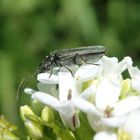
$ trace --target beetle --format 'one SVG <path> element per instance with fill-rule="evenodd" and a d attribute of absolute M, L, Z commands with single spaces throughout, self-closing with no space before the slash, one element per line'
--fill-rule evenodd
<path fill-rule="evenodd" d="M 58 67 L 60 69 L 57 71 L 60 71 L 62 67 L 63 67 L 70 71 L 73 76 L 74 76 L 72 71 L 71 68 L 72 66 L 76 65 L 81 66 L 83 64 L 94 64 L 106 53 L 107 49 L 105 47 L 101 46 L 83 46 L 85 47 L 81 47 L 69 49 L 63 49 L 57 50 L 52 52 L 47 56 L 45 58 L 41 63 L 36 71 L 36 72 L 31 75 L 29 75 L 23 79 L 22 80 L 19 85 L 17 92 L 17 99 L 19 99 L 19 96 L 20 90 L 26 86 L 30 80 L 32 78 L 36 75 L 40 73 L 42 73 L 50 71 L 50 76 L 48 77 L 51 77 L 54 68 Z"/>

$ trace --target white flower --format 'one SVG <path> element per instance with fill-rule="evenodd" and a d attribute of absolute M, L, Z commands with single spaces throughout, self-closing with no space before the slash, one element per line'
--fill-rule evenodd
<path fill-rule="evenodd" d="M 78 69 L 74 77 L 72 76 L 70 72 L 60 72 L 59 71 L 58 76 L 53 74 L 50 78 L 48 73 L 44 73 L 38 74 L 38 78 L 37 79 L 42 83 L 38 83 L 38 87 L 39 91 L 35 91 L 30 89 L 26 89 L 25 92 L 29 94 L 32 94 L 32 98 L 37 100 L 41 102 L 46 105 L 48 105 L 55 109 L 57 111 L 58 111 L 64 124 L 72 129 L 74 129 L 80 126 L 80 124 L 78 116 L 78 109 L 77 111 L 73 103 L 73 99 L 80 94 L 81 90 L 81 86 L 84 81 L 89 80 L 92 78 L 90 77 L 95 77 L 97 74 L 99 70 L 97 66 L 93 65 L 85 65 Z M 90 87 L 83 91 L 82 95 L 84 99 L 85 98 L 89 96 L 95 88 L 94 86 L 90 86 Z M 86 74 L 88 71 L 88 75 L 83 75 L 83 70 Z M 59 85 L 58 89 L 56 89 L 56 84 L 60 84 Z M 94 68 L 95 70 L 94 72 L 93 70 Z M 59 92 L 58 90 L 59 88 Z"/>
<path fill-rule="evenodd" d="M 49 78 L 48 78 L 46 73 L 42 74 L 44 73 L 38 75 L 38 80 L 42 81 L 46 83 L 48 82 L 51 83 L 59 83 L 59 95 L 57 96 L 49 95 L 52 93 L 49 93 L 45 92 L 45 83 L 44 85 L 40 84 L 38 86 L 40 89 L 40 91 L 36 91 L 32 96 L 32 98 L 37 100 L 41 102 L 46 105 L 47 105 L 51 107 L 57 111 L 58 111 L 62 119 L 63 123 L 67 126 L 68 126 L 72 129 L 79 127 L 79 120 L 77 116 L 77 112 L 73 104 L 72 99 L 76 96 L 78 92 L 77 92 L 75 80 L 72 76 L 71 73 L 67 72 L 59 72 L 59 75 L 57 76 L 53 75 Z"/>
<path fill-rule="evenodd" d="M 130 57 L 125 57 L 122 61 L 118 62 L 118 59 L 116 57 L 112 57 L 110 58 L 106 56 L 103 56 L 100 61 L 101 61 L 101 64 L 103 68 L 101 78 L 106 78 L 113 82 L 117 82 L 117 83 L 122 81 L 122 77 L 121 73 L 125 71 L 128 67 L 129 66 L 133 65 L 132 64 L 132 61 Z"/>
<path fill-rule="evenodd" d="M 37 79 L 41 82 L 37 84 L 39 91 L 35 91 L 30 89 L 26 89 L 26 93 L 32 94 L 32 98 L 38 100 L 44 104 L 49 106 L 58 111 L 62 120 L 65 125 L 69 127 L 73 130 L 80 126 L 78 115 L 79 109 L 87 114 L 88 121 L 93 130 L 97 133 L 93 139 L 96 140 L 117 140 L 122 133 L 122 132 L 126 134 L 129 132 L 128 126 L 133 118 L 137 118 L 130 115 L 135 110 L 140 108 L 140 96 L 134 94 L 134 89 L 138 92 L 140 92 L 139 84 L 140 82 L 140 71 L 136 68 L 132 67 L 132 61 L 130 57 L 125 57 L 120 63 L 117 58 L 113 57 L 111 58 L 103 56 L 97 64 L 98 65 L 82 65 L 75 73 L 73 78 L 72 74 L 68 71 L 68 72 L 60 71 L 57 76 L 52 73 L 51 78 L 49 73 L 43 73 L 39 74 Z M 122 74 L 125 70 L 129 71 L 131 78 L 124 79 Z M 135 133 L 139 138 L 138 131 L 135 127 Z M 114 132 L 118 128 L 118 133 Z M 134 134 L 131 134 L 131 136 L 127 138 L 131 138 Z M 123 138 L 118 140 L 124 140 Z M 131 127 L 135 126 L 131 125 Z M 58 85 L 58 87 L 55 86 Z"/>
<path fill-rule="evenodd" d="M 126 120 L 124 124 L 121 125 L 117 130 L 113 131 L 103 131 L 96 133 L 96 134 L 93 139 L 94 140 L 104 140 L 102 139 L 107 140 L 140 140 L 140 126 L 139 122 L 140 114 L 140 110 L 135 110 L 137 111 L 132 112 Z"/>
<path fill-rule="evenodd" d="M 94 93 L 94 97 L 92 101 L 89 98 L 89 101 L 82 98 L 81 99 L 82 94 L 76 98 L 74 99 L 75 106 L 86 113 L 87 113 L 88 119 L 91 126 L 95 131 L 99 131 L 108 129 L 109 130 L 117 127 L 124 123 L 129 113 L 130 113 L 134 110 L 140 107 L 140 97 L 136 96 L 125 97 L 123 100 L 120 100 L 120 96 L 122 89 L 121 83 L 123 82 L 122 74 L 121 73 L 128 68 L 128 66 L 132 65 L 132 60 L 128 57 L 124 58 L 120 63 L 116 58 L 109 58 L 105 56 L 101 59 L 101 64 L 102 70 L 100 75 L 96 79 L 96 80 L 93 79 L 93 85 L 96 86 L 96 90 Z M 94 84 L 94 80 L 95 82 L 97 79 L 98 83 L 99 84 Z"/>

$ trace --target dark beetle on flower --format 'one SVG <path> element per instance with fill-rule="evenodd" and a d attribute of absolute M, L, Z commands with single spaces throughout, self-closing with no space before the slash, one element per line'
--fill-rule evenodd
<path fill-rule="evenodd" d="M 60 71 L 62 67 L 70 71 L 73 76 L 74 76 L 71 70 L 71 66 L 77 65 L 81 66 L 83 64 L 94 64 L 106 53 L 107 49 L 105 47 L 101 46 L 84 46 L 86 47 L 81 47 L 77 48 L 67 49 L 57 50 L 52 52 L 47 56 L 45 58 L 41 63 L 39 66 L 39 67 L 36 72 L 31 75 L 30 75 L 23 79 L 19 85 L 17 93 L 17 98 L 19 98 L 19 94 L 22 86 L 24 88 L 30 80 L 33 77 L 37 74 L 46 72 L 50 71 L 50 78 L 51 76 L 54 68 L 58 67 L 60 69 L 57 71 Z"/>
<path fill-rule="evenodd" d="M 50 55 L 46 56 L 46 57 L 42 62 L 39 67 L 38 72 L 38 73 L 42 73 L 51 70 L 51 75 L 54 67 L 59 67 L 59 70 L 63 67 L 67 69 L 71 72 L 70 67 L 73 65 L 79 65 L 79 66 L 83 64 L 93 64 L 99 60 L 105 53 L 107 49 L 105 47 L 101 46 L 88 46 L 86 47 L 81 47 L 77 48 L 69 49 L 58 50 L 50 53 Z"/>

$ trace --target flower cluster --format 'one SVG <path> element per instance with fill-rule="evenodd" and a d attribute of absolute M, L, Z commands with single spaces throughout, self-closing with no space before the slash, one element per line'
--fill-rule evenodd
<path fill-rule="evenodd" d="M 40 102 L 52 108 L 59 113 L 61 119 L 64 125 L 68 127 L 73 131 L 81 127 L 85 127 L 80 125 L 79 113 L 83 112 L 86 114 L 88 122 L 90 126 L 93 130 L 93 140 L 140 140 L 140 124 L 138 123 L 140 116 L 140 70 L 132 65 L 133 63 L 130 57 L 125 57 L 122 61 L 118 62 L 118 59 L 114 57 L 110 58 L 106 56 L 103 56 L 96 65 L 88 64 L 82 66 L 76 70 L 74 76 L 68 71 L 59 71 L 58 75 L 52 74 L 50 78 L 50 73 L 41 73 L 37 75 L 37 79 L 39 82 L 37 86 L 38 87 L 38 91 L 29 88 L 25 89 L 25 93 L 31 94 L 31 98 Z"/>

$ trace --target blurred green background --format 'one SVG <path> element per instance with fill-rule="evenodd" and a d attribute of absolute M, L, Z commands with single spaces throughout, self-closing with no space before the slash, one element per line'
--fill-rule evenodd
<path fill-rule="evenodd" d="M 88 45 L 102 45 L 108 47 L 108 56 L 115 56 L 121 59 L 125 56 L 131 56 L 135 62 L 136 66 L 140 64 L 140 0 L 70 0 L 45 0 L 0 0 L 0 114 L 4 114 L 8 120 L 15 124 L 19 125 L 20 121 L 16 99 L 16 93 L 18 85 L 21 79 L 28 73 L 33 73 L 36 69 L 38 65 L 47 54 L 51 51 L 56 49 L 65 48 L 70 48 Z"/>

